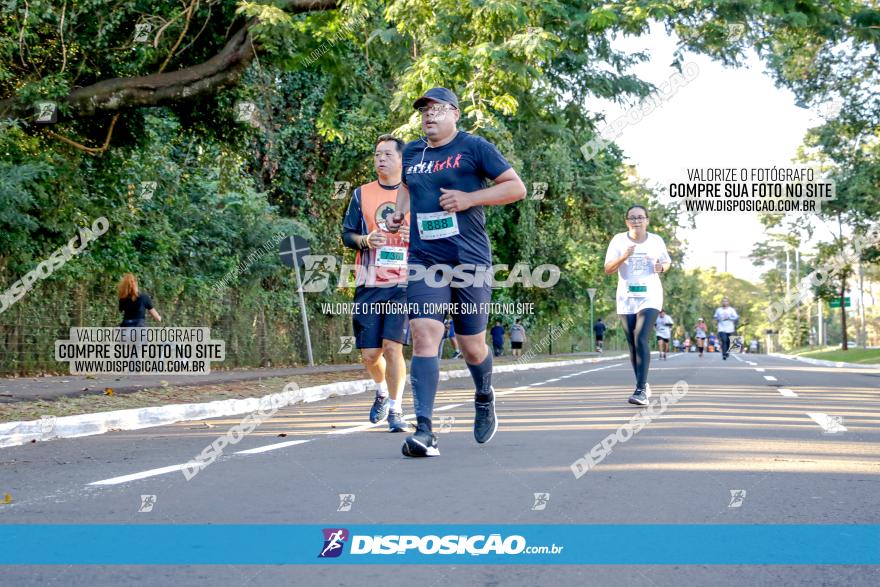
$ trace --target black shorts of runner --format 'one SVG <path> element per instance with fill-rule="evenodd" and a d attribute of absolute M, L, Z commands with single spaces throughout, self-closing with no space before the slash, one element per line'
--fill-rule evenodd
<path fill-rule="evenodd" d="M 605 338 L 601 335 L 597 335 L 595 338 L 596 341 L 598 342 L 602 342 L 604 339 Z"/>
<path fill-rule="evenodd" d="M 511 348 L 514 349 L 521 349 L 523 343 L 521 342 L 512 341 L 511 344 Z"/>
<path fill-rule="evenodd" d="M 473 269 L 466 271 L 472 278 L 475 283 L 466 287 L 457 287 L 450 281 L 435 273 L 413 279 L 415 265 L 422 265 L 410 259 L 410 279 L 406 288 L 410 319 L 430 318 L 442 323 L 450 305 L 455 304 L 464 311 L 457 313 L 451 313 L 455 332 L 462 335 L 471 335 L 486 331 L 489 316 L 487 307 L 491 301 L 492 295 L 491 285 L 482 281 L 485 270 L 481 272 Z"/>
<path fill-rule="evenodd" d="M 352 320 L 357 349 L 367 349 L 382 348 L 384 339 L 406 344 L 405 329 L 407 322 L 406 299 L 406 287 L 369 288 L 361 287 L 355 293 L 355 306 L 357 310 L 367 310 L 353 313 Z M 371 304 L 387 304 L 391 306 L 400 306 L 397 312 L 372 312 L 368 310 Z"/>
<path fill-rule="evenodd" d="M 659 336 L 657 336 L 657 341 L 663 341 L 667 343 L 668 343 L 670 339 Z"/>

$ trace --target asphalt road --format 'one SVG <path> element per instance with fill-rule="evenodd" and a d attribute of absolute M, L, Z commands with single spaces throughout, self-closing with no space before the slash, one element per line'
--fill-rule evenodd
<path fill-rule="evenodd" d="M 498 397 L 499 432 L 488 445 L 476 445 L 472 435 L 472 385 L 466 378 L 442 382 L 435 417 L 441 457 L 411 461 L 399 453 L 403 435 L 387 433 L 384 423 L 371 427 L 365 420 L 372 397 L 351 396 L 283 409 L 189 481 L 174 466 L 187 462 L 242 418 L 227 418 L 0 449 L 0 494 L 12 494 L 12 504 L 0 506 L 0 523 L 320 524 L 324 526 L 409 524 L 880 524 L 880 374 L 877 370 L 819 367 L 758 355 L 735 356 L 724 362 L 717 353 L 700 358 L 692 354 L 652 360 L 651 383 L 655 397 L 684 380 L 688 393 L 578 480 L 570 465 L 631 417 L 637 409 L 625 402 L 632 389 L 632 369 L 623 361 L 500 374 L 493 379 Z M 670 585 L 877 585 L 880 581 L 877 566 L 764 565 L 420 566 L 59 566 L 10 566 L 0 569 L 1 585 L 437 585 Z M 340 511 L 340 493 L 354 496 L 349 511 Z M 151 511 L 143 511 L 143 495 L 155 496 Z M 534 494 L 550 494 L 541 509 Z M 75 545 L 79 548 L 110 548 L 114 545 Z M 651 549 L 651 543 L 631 545 L 634 550 Z M 408 388 L 405 411 L 412 412 Z M 279 445 L 260 452 L 239 452 Z"/>

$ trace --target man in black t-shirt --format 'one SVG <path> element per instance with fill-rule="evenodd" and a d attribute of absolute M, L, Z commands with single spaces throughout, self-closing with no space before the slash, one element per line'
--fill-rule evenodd
<path fill-rule="evenodd" d="M 484 280 L 492 259 L 483 206 L 508 204 L 524 198 L 527 190 L 516 172 L 493 144 L 482 138 L 456 129 L 460 115 L 458 98 L 447 88 L 433 88 L 415 101 L 413 107 L 421 112 L 424 137 L 406 145 L 403 156 L 403 175 L 395 212 L 388 223 L 390 231 L 402 225 L 406 211 L 412 214 L 409 253 L 410 274 L 407 289 L 407 299 L 414 346 L 410 372 L 417 418 L 417 432 L 405 440 L 402 451 L 405 456 L 439 456 L 436 438 L 432 432 L 432 413 L 439 377 L 437 350 L 443 335 L 444 304 L 459 304 L 459 310 L 452 315 L 456 336 L 476 387 L 474 435 L 478 443 L 488 442 L 497 430 L 493 389 L 491 385 L 492 357 L 485 339 L 492 285 Z M 450 278 L 453 269 L 475 280 L 465 287 Z M 489 179 L 496 185 L 484 187 Z"/>

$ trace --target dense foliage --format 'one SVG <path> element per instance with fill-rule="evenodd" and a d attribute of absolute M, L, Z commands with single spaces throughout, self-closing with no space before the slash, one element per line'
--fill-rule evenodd
<path fill-rule="evenodd" d="M 734 2 L 630 0 L 625 2 L 484 0 L 462 3 L 423 0 L 277 1 L 191 0 L 182 4 L 147 0 L 89 1 L 6 0 L 0 22 L 0 155 L 0 286 L 4 291 L 97 217 L 106 217 L 112 227 L 76 258 L 42 281 L 0 317 L 0 343 L 7 347 L 0 370 L 51 364 L 51 340 L 72 325 L 116 324 L 115 284 L 123 272 L 134 271 L 169 324 L 210 325 L 226 340 L 231 365 L 299 362 L 305 357 L 293 276 L 271 253 L 245 264 L 245 260 L 281 232 L 309 237 L 313 252 L 351 257 L 338 240 L 346 200 L 334 199 L 334 182 L 363 183 L 372 180 L 370 157 L 375 137 L 390 130 L 409 140 L 418 133 L 410 103 L 425 88 L 442 84 L 457 91 L 464 111 L 461 126 L 495 142 L 528 184 L 547 182 L 546 198 L 489 210 L 488 221 L 497 263 L 557 264 L 564 279 L 552 290 L 516 288 L 496 291 L 495 301 L 533 301 L 538 312 L 526 320 L 536 333 L 571 316 L 576 322 L 570 337 L 587 337 L 589 308 L 585 289 L 597 287 L 596 316 L 613 314 L 614 279 L 601 272 L 606 243 L 623 228 L 623 211 L 634 201 L 651 207 L 652 229 L 666 238 L 677 261 L 676 211 L 657 206 L 650 191 L 623 163 L 623 154 L 613 145 L 588 162 L 578 148 L 594 136 L 597 117 L 589 105 L 597 96 L 632 104 L 654 89 L 627 72 L 645 57 L 612 50 L 613 35 L 644 33 L 654 19 L 682 37 L 682 50 L 700 51 L 734 64 L 748 47 L 756 47 L 779 79 L 805 101 L 823 101 L 831 92 L 811 63 L 851 84 L 840 118 L 864 129 L 880 111 L 863 92 L 867 69 L 876 75 L 878 11 L 855 2 Z M 352 292 L 341 290 L 307 297 L 318 358 L 333 361 L 339 335 L 349 334 L 348 318 L 320 316 L 320 302 L 348 300 Z M 682 273 L 668 276 L 669 297 L 695 289 L 699 277 Z M 35 124 L 33 112 L 39 100 L 58 104 L 57 123 Z M 675 311 L 691 319 L 717 301 L 711 296 Z M 841 58 L 831 50 L 844 42 L 868 69 Z M 257 112 L 251 122 L 238 119 L 240 102 L 254 103 Z M 211 76 L 199 77 L 209 62 L 217 68 Z M 731 24 L 744 27 L 742 35 L 729 35 Z M 235 275 L 226 287 L 216 287 L 231 272 Z"/>

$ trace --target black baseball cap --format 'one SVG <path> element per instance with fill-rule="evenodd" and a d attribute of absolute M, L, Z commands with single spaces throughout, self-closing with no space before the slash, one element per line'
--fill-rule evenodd
<path fill-rule="evenodd" d="M 413 106 L 414 110 L 426 104 L 428 100 L 433 100 L 451 105 L 458 109 L 459 109 L 459 104 L 456 95 L 449 89 L 440 87 L 436 87 L 430 89 L 414 102 Z"/>

